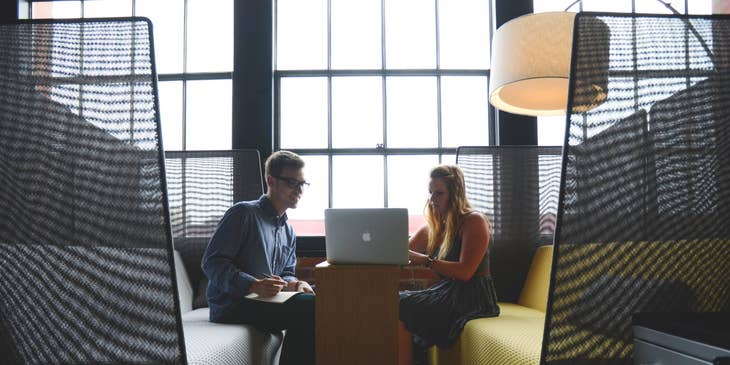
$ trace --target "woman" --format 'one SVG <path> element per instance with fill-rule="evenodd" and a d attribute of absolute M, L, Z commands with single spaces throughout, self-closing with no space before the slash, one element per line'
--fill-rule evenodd
<path fill-rule="evenodd" d="M 413 235 L 409 242 L 411 264 L 424 265 L 435 271 L 442 280 L 425 290 L 400 292 L 399 364 L 413 364 L 413 341 L 418 345 L 420 355 L 428 346 L 435 345 L 448 348 L 458 337 L 466 322 L 473 318 L 499 316 L 499 308 L 488 264 L 489 224 L 485 216 L 473 210 L 466 198 L 464 177 L 459 167 L 452 165 L 440 165 L 431 170 L 429 188 L 430 197 L 425 208 L 426 224 Z"/>

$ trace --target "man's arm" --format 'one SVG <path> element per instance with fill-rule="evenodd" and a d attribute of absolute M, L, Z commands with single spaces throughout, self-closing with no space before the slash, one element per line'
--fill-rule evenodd
<path fill-rule="evenodd" d="M 244 272 L 241 272 L 235 264 L 235 257 L 246 240 L 245 228 L 248 224 L 249 215 L 245 214 L 245 210 L 240 207 L 232 207 L 224 216 L 215 231 L 206 249 L 202 262 L 202 269 L 211 284 L 225 293 L 238 298 L 242 298 L 250 292 L 252 282 L 257 281 L 254 277 Z"/>

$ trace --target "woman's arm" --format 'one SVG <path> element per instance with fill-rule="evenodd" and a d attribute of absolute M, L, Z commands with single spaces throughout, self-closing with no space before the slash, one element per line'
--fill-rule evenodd
<path fill-rule="evenodd" d="M 424 253 L 426 252 L 428 241 L 428 226 L 424 225 L 410 238 L 409 243 L 409 259 L 411 260 L 411 264 L 420 265 L 425 262 L 427 257 Z"/>
<path fill-rule="evenodd" d="M 481 213 L 473 212 L 466 217 L 461 229 L 461 235 L 462 243 L 460 257 L 458 262 L 442 260 L 434 260 L 431 266 L 431 268 L 442 275 L 463 281 L 467 281 L 472 277 L 485 254 L 489 243 L 490 235 L 486 219 Z"/>

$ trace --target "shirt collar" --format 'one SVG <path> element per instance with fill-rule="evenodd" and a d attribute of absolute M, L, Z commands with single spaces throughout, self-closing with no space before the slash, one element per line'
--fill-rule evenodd
<path fill-rule="evenodd" d="M 259 199 L 259 204 L 263 212 L 267 219 L 271 219 L 271 221 L 280 225 L 284 225 L 288 221 L 288 217 L 286 212 L 279 218 L 278 213 L 273 206 L 270 200 L 266 194 L 263 194 Z"/>

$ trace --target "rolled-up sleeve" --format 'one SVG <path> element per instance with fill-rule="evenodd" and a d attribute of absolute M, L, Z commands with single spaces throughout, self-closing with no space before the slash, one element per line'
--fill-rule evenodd
<path fill-rule="evenodd" d="M 235 298 L 242 298 L 250 292 L 251 283 L 256 280 L 253 276 L 241 271 L 236 264 L 236 257 L 242 245 L 249 241 L 245 238 L 249 224 L 248 220 L 255 219 L 243 210 L 234 208 L 229 210 L 221 220 L 209 243 L 202 261 L 202 269 L 211 284 L 221 291 Z"/>

